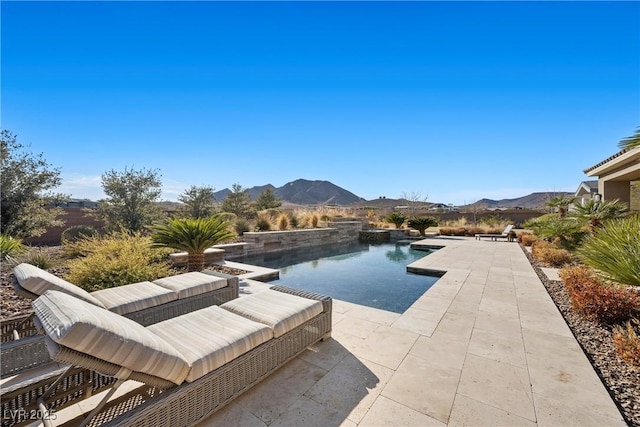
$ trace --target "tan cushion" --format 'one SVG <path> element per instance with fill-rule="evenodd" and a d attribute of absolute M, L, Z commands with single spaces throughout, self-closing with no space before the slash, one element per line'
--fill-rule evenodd
<path fill-rule="evenodd" d="M 220 289 L 227 285 L 226 279 L 221 278 L 199 272 L 190 272 L 186 273 L 167 277 L 152 281 L 157 285 L 173 291 L 177 293 L 179 299 L 181 299 Z"/>
<path fill-rule="evenodd" d="M 13 268 L 13 272 L 17 280 L 21 287 L 34 294 L 39 296 L 49 289 L 60 291 L 103 308 L 105 307 L 101 302 L 86 291 L 79 287 L 69 282 L 35 266 L 26 263 L 22 263 Z"/>
<path fill-rule="evenodd" d="M 199 310 L 149 326 L 148 329 L 164 339 L 177 349 L 191 365 L 191 369 L 186 378 L 187 383 L 193 381 L 220 367 L 272 338 L 272 331 L 266 326 L 236 315 L 217 306 L 212 306 L 207 308 Z"/>
<path fill-rule="evenodd" d="M 151 282 L 146 281 L 92 292 L 91 295 L 101 302 L 107 309 L 116 313 L 122 315 L 138 311 L 170 302 L 178 299 L 177 295 L 174 291 L 158 286 Z"/>
<path fill-rule="evenodd" d="M 49 290 L 31 304 L 45 332 L 52 340 L 61 345 L 132 370 L 156 376 L 178 384 L 182 383 L 190 368 L 189 363 L 180 353 L 164 340 L 134 321 L 61 292 Z"/>
<path fill-rule="evenodd" d="M 221 305 L 221 307 L 232 312 L 247 318 L 266 325 L 272 328 L 275 337 L 278 337 L 309 320 L 322 312 L 323 307 L 321 302 L 272 290 L 266 290 L 257 293 L 232 300 Z"/>

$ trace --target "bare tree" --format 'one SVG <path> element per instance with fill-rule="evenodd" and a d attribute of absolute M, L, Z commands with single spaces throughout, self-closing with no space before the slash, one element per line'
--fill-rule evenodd
<path fill-rule="evenodd" d="M 409 207 L 409 214 L 412 216 L 416 216 L 419 210 L 425 207 L 428 199 L 428 194 L 423 196 L 421 192 L 417 191 L 412 191 L 410 192 L 403 192 L 400 198 L 404 199 Z"/>

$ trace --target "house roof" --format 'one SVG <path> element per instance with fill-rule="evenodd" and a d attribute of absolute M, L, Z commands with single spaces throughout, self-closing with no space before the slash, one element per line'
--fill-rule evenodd
<path fill-rule="evenodd" d="M 623 150 L 584 171 L 589 176 L 597 176 L 601 180 L 604 176 L 608 180 L 622 181 L 627 180 L 636 180 L 640 179 L 640 146 Z"/>
<path fill-rule="evenodd" d="M 592 193 L 597 193 L 598 191 L 598 180 L 592 180 L 588 181 L 585 181 L 581 182 L 575 194 L 576 197 L 579 196 L 580 191 L 583 190 L 587 193 L 591 194 Z"/>
<path fill-rule="evenodd" d="M 594 169 L 595 169 L 603 165 L 620 156 L 628 151 L 632 150 L 628 148 L 623 150 L 622 150 L 615 154 L 600 162 L 599 163 L 588 168 L 583 171 L 586 174 Z"/>

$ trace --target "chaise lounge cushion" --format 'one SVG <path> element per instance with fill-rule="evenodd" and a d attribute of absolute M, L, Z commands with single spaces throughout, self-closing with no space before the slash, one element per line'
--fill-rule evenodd
<path fill-rule="evenodd" d="M 226 302 L 219 307 L 260 323 L 267 325 L 272 329 L 274 337 L 278 337 L 320 314 L 323 310 L 322 302 L 271 290 L 267 290 Z"/>
<path fill-rule="evenodd" d="M 186 382 L 192 382 L 267 341 L 273 336 L 271 330 L 266 326 L 252 321 L 215 306 L 199 310 L 149 326 L 147 329 L 165 340 L 180 352 L 191 365 L 191 369 L 186 378 Z"/>
<path fill-rule="evenodd" d="M 155 280 L 153 283 L 164 288 L 174 291 L 178 294 L 178 299 L 181 299 L 220 289 L 228 285 L 226 279 L 198 272 L 190 272 L 174 276 L 171 276 Z"/>
<path fill-rule="evenodd" d="M 54 290 L 62 292 L 103 308 L 106 308 L 100 301 L 83 289 L 52 274 L 33 265 L 26 263 L 22 263 L 13 268 L 13 272 L 20 286 L 36 296 L 42 295 L 46 290 Z"/>
<path fill-rule="evenodd" d="M 188 361 L 166 341 L 134 321 L 61 292 L 48 290 L 32 303 L 36 315 L 46 334 L 55 342 L 66 347 L 124 367 L 134 371 L 141 372 L 163 378 L 176 384 L 182 383 L 189 372 L 190 367 Z"/>
<path fill-rule="evenodd" d="M 177 300 L 178 296 L 174 291 L 161 287 L 151 282 L 146 281 L 137 283 L 104 289 L 92 292 L 90 296 L 94 297 L 102 303 L 104 307 L 113 312 L 122 315 L 146 309 Z"/>

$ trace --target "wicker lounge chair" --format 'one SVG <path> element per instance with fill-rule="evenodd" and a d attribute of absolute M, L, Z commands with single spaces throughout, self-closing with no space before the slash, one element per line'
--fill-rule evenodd
<path fill-rule="evenodd" d="M 475 234 L 475 239 L 480 241 L 482 237 L 485 237 L 495 241 L 496 240 L 500 238 L 510 239 L 511 237 L 511 233 L 514 226 L 510 223 L 504 230 L 501 234 L 495 234 L 485 233 Z"/>
<path fill-rule="evenodd" d="M 173 426 L 192 425 L 206 418 L 317 341 L 328 338 L 331 331 L 331 298 L 307 292 L 278 286 L 256 294 L 231 301 L 220 306 L 213 306 L 146 327 L 101 308 L 59 292 L 48 291 L 33 303 L 39 325 L 46 335 L 47 347 L 53 359 L 69 365 L 69 370 L 89 370 L 114 379 L 106 396 L 88 415 L 72 421 L 73 425 L 129 425 L 144 426 L 169 425 Z M 38 407 L 41 413 L 64 406 L 57 395 L 60 381 L 39 396 Z M 136 380 L 144 385 L 109 402 L 113 392 L 126 380 Z"/>
<path fill-rule="evenodd" d="M 221 304 L 238 297 L 238 277 L 211 271 L 185 273 L 156 280 L 152 282 L 143 282 L 96 291 L 90 293 L 52 274 L 32 265 L 24 263 L 14 267 L 14 290 L 21 296 L 34 300 L 49 289 L 63 292 L 90 303 L 126 317 L 146 326 L 206 307 Z M 14 374 L 50 361 L 49 355 L 45 348 L 43 337 L 38 335 L 33 323 L 33 315 L 25 315 L 10 319 L 2 323 L 2 337 L 0 351 L 2 377 Z"/>

